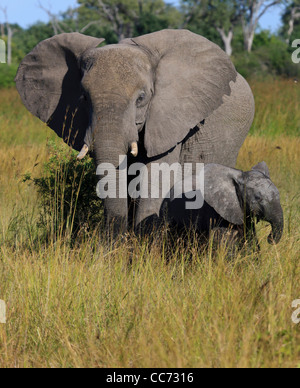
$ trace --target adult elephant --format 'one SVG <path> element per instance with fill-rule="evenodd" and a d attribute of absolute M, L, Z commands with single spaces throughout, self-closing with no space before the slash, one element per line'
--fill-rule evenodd
<path fill-rule="evenodd" d="M 41 42 L 21 63 L 16 79 L 17 88 L 27 109 L 50 127 L 71 146 L 80 152 L 80 159 L 90 150 L 97 165 L 110 162 L 116 170 L 117 178 L 121 171 L 119 155 L 131 154 L 136 157 L 129 162 L 144 162 L 149 170 L 153 163 L 216 163 L 231 167 L 235 165 L 238 153 L 248 133 L 254 117 L 254 100 L 249 85 L 236 71 L 228 56 L 216 45 L 200 36 L 185 30 L 165 30 L 136 38 L 123 40 L 120 44 L 98 47 L 104 40 L 75 33 L 62 34 Z M 121 198 L 117 192 L 117 198 L 106 198 L 105 203 L 106 216 L 109 223 L 113 221 L 117 229 L 127 229 L 129 214 L 128 198 Z M 163 199 L 159 198 L 149 198 L 140 199 L 133 215 L 135 226 L 141 225 L 145 220 L 151 221 L 158 216 Z M 152 183 L 149 179 L 149 197 Z"/>

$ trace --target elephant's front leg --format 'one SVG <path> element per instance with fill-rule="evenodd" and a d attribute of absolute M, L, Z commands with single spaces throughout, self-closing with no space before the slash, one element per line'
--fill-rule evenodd
<path fill-rule="evenodd" d="M 145 231 L 152 231 L 155 227 L 159 225 L 162 220 L 160 218 L 160 212 L 163 201 L 177 181 L 182 179 L 181 166 L 179 162 L 181 149 L 181 144 L 166 155 L 161 158 L 156 158 L 146 162 L 146 169 L 140 185 L 144 187 L 144 191 L 138 202 L 135 214 L 135 228 L 138 233 Z"/>

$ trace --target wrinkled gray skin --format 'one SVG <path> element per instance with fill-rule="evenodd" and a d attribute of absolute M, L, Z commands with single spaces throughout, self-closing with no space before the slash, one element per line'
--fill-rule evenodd
<path fill-rule="evenodd" d="M 186 198 L 177 198 L 171 197 L 171 200 L 165 200 L 162 207 L 161 213 L 161 217 L 167 217 L 169 224 L 176 226 L 180 229 L 192 226 L 199 232 L 208 234 L 213 228 L 230 229 L 238 231 L 242 239 L 254 238 L 257 241 L 255 229 L 255 218 L 259 221 L 265 221 L 270 223 L 272 227 L 272 231 L 268 239 L 270 244 L 279 243 L 282 237 L 284 226 L 284 220 L 283 211 L 280 202 L 280 196 L 277 188 L 272 182 L 270 178 L 269 169 L 264 161 L 253 168 L 252 171 L 244 172 L 238 170 L 215 164 L 209 164 L 205 166 L 204 173 L 204 206 L 199 210 L 186 210 Z"/>
<path fill-rule="evenodd" d="M 234 168 L 238 154 L 251 126 L 254 115 L 254 100 L 249 85 L 236 71 L 228 56 L 216 45 L 204 38 L 185 30 L 166 30 L 136 38 L 124 40 L 120 44 L 98 47 L 104 41 L 76 33 L 58 35 L 42 42 L 23 60 L 16 77 L 17 88 L 27 109 L 50 127 L 71 146 L 79 152 L 85 143 L 89 148 L 97 166 L 102 163 L 111 163 L 117 169 L 119 165 L 119 155 L 128 155 L 132 142 L 138 142 L 139 154 L 136 159 L 130 158 L 129 163 L 142 162 L 150 169 L 152 162 L 161 163 L 217 163 Z M 105 199 L 105 209 L 108 223 L 114 222 L 117 230 L 126 231 L 130 219 L 136 227 L 147 221 L 151 224 L 158 216 L 162 203 L 161 199 L 141 199 L 135 205 L 134 210 L 129 210 L 129 199 Z"/>

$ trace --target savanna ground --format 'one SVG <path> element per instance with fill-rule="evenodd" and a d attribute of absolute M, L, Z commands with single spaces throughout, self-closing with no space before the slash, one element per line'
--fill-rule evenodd
<path fill-rule="evenodd" d="M 266 224 L 258 228 L 262 250 L 257 261 L 254 253 L 237 253 L 234 258 L 227 254 L 225 246 L 216 251 L 210 245 L 203 249 L 194 240 L 186 247 L 180 242 L 171 250 L 166 248 L 165 238 L 160 237 L 155 244 L 133 238 L 127 242 L 120 242 L 112 247 L 95 232 L 83 239 L 80 244 L 70 245 L 64 238 L 39 240 L 40 231 L 38 225 L 40 206 L 34 185 L 23 182 L 23 175 L 29 173 L 39 176 L 48 157 L 47 139 L 53 138 L 53 134 L 25 110 L 15 90 L 0 90 L 0 298 L 6 301 L 8 308 L 7 325 L 0 325 L 0 367 L 300 367 L 300 326 L 292 323 L 292 301 L 300 298 L 300 172 L 300 86 L 290 81 L 272 80 L 267 82 L 251 82 L 257 105 L 257 113 L 253 129 L 240 154 L 238 167 L 246 170 L 264 159 L 269 165 L 272 177 L 281 192 L 286 224 L 284 238 L 278 246 L 268 246 L 266 239 L 270 229 Z"/>

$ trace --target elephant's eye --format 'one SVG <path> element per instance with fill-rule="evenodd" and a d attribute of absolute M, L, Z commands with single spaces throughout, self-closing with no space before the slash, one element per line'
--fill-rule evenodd
<path fill-rule="evenodd" d="M 261 202 L 263 199 L 261 195 L 257 194 L 255 195 L 255 199 L 257 202 Z"/>
<path fill-rule="evenodd" d="M 137 100 L 137 106 L 141 105 L 144 101 L 146 97 L 145 91 L 144 93 L 143 91 L 139 96 Z"/>

